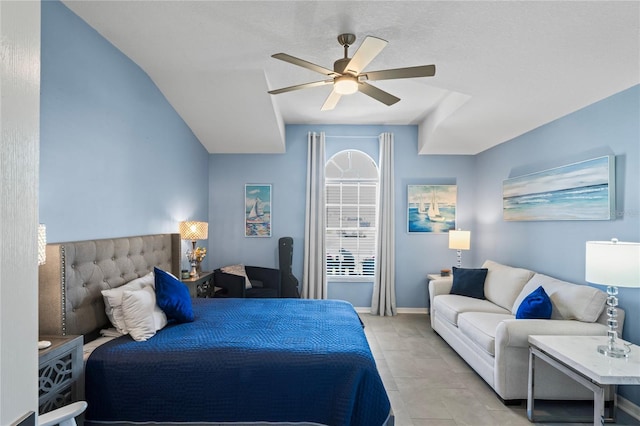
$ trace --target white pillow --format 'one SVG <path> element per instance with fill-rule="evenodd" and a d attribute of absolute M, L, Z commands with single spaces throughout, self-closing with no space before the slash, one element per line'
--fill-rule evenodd
<path fill-rule="evenodd" d="M 113 325 L 121 334 L 128 334 L 124 320 L 121 306 L 123 294 L 126 291 L 132 291 L 139 290 L 146 286 L 154 286 L 154 275 L 152 271 L 149 274 L 131 281 L 124 285 L 119 287 L 101 291 L 105 305 L 105 311 L 110 321 Z"/>
<path fill-rule="evenodd" d="M 221 271 L 225 273 L 234 275 L 243 276 L 245 279 L 245 288 L 247 289 L 252 288 L 252 285 L 247 275 L 246 276 L 246 271 L 244 265 L 240 264 L 236 265 L 232 265 L 223 267 L 222 266 Z"/>
<path fill-rule="evenodd" d="M 167 323 L 167 318 L 163 311 L 157 306 L 155 292 L 150 286 L 146 286 L 142 289 L 133 291 L 124 291 L 122 298 L 122 309 L 125 323 L 131 337 L 137 341 L 144 341 L 155 335 L 156 331 L 164 327 Z"/>

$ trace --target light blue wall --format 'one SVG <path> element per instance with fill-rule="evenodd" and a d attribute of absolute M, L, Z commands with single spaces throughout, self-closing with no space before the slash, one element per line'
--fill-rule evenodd
<path fill-rule="evenodd" d="M 203 147 L 144 72 L 58 1 L 42 1 L 42 62 L 40 198 L 40 220 L 47 225 L 49 242 L 54 242 L 177 231 L 177 222 L 187 219 L 210 220 L 209 256 L 204 266 L 211 268 L 237 262 L 266 266 L 277 266 L 277 238 L 290 235 L 294 240 L 293 274 L 301 280 L 304 224 L 307 131 L 324 131 L 327 135 L 327 155 L 348 148 L 362 149 L 377 160 L 376 135 L 389 130 L 395 134 L 396 230 L 396 278 L 398 307 L 423 308 L 427 304 L 426 274 L 455 264 L 455 252 L 447 248 L 447 235 L 409 235 L 406 231 L 406 186 L 413 183 L 454 184 L 458 186 L 457 226 L 472 230 L 472 250 L 463 253 L 463 266 L 478 266 L 486 259 L 526 267 L 564 279 L 584 284 L 584 244 L 588 239 L 640 241 L 640 86 L 635 87 L 537 129 L 476 156 L 417 156 L 417 128 L 413 126 L 323 126 L 289 125 L 286 129 L 287 153 L 268 155 L 207 155 Z M 502 181 L 507 178 L 605 154 L 616 155 L 617 219 L 613 221 L 581 222 L 502 222 Z M 268 183 L 273 185 L 273 238 L 244 238 L 243 233 L 243 196 L 245 183 Z M 620 304 L 627 312 L 623 337 L 640 344 L 640 295 L 632 290 L 621 289 Z M 371 283 L 331 283 L 329 296 L 349 300 L 356 306 L 370 305 Z M 636 388 L 622 388 L 621 394 L 640 405 L 640 391 Z"/>
<path fill-rule="evenodd" d="M 455 252 L 447 248 L 447 234 L 429 235 L 407 234 L 406 209 L 407 185 L 421 183 L 458 184 L 458 225 L 471 230 L 473 225 L 474 177 L 475 158 L 471 156 L 417 156 L 417 126 L 287 125 L 286 130 L 286 153 L 270 155 L 235 155 L 223 154 L 210 156 L 210 236 L 212 240 L 209 250 L 212 268 L 237 263 L 265 266 L 276 266 L 278 262 L 277 250 L 278 238 L 289 235 L 294 241 L 293 273 L 300 281 L 302 277 L 307 142 L 308 131 L 325 132 L 327 140 L 326 158 L 346 148 L 359 149 L 378 161 L 378 135 L 383 132 L 393 132 L 395 141 L 396 225 L 396 270 L 397 302 L 399 307 L 424 308 L 427 302 L 426 274 L 438 271 L 455 263 Z M 273 186 L 273 238 L 244 238 L 243 228 L 244 187 L 245 183 L 267 183 Z M 346 283 L 330 282 L 328 286 L 329 297 L 351 301 L 355 306 L 371 306 L 372 282 Z M 465 260 L 465 266 L 471 266 L 471 260 Z"/>
<path fill-rule="evenodd" d="M 184 219 L 208 220 L 208 153 L 170 105 L 145 72 L 61 3 L 57 1 L 44 1 L 42 5 L 41 145 L 40 174 L 40 221 L 46 224 L 48 241 L 55 242 L 159 233 L 177 232 L 177 223 Z"/>
<path fill-rule="evenodd" d="M 622 241 L 640 242 L 640 85 L 627 90 L 532 131 L 477 156 L 477 198 L 476 207 L 477 251 L 476 260 L 491 259 L 504 263 L 528 268 L 569 281 L 585 284 L 585 242 L 589 240 L 609 240 L 614 237 Z M 502 220 L 502 181 L 507 178 L 596 157 L 603 155 L 616 155 L 616 221 L 506 222 Z M 626 310 L 623 337 L 635 343 L 640 344 L 640 290 L 620 288 L 619 305 Z M 640 388 L 624 388 L 621 394 L 640 405 Z"/>

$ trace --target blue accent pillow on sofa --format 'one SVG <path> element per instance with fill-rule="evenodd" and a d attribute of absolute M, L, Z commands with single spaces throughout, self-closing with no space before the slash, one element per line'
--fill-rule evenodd
<path fill-rule="evenodd" d="M 157 305 L 164 311 L 168 319 L 172 319 L 179 323 L 190 322 L 194 322 L 194 315 L 191 300 L 187 286 L 185 285 L 172 275 L 158 268 L 154 268 L 156 299 Z"/>
<path fill-rule="evenodd" d="M 552 302 L 542 286 L 539 286 L 538 288 L 525 297 L 518 308 L 516 314 L 516 319 L 550 319 L 552 312 Z"/>
<path fill-rule="evenodd" d="M 484 292 L 484 284 L 488 270 L 487 268 L 473 269 L 461 268 L 453 267 L 453 282 L 450 294 L 466 296 L 481 299 L 485 299 Z"/>

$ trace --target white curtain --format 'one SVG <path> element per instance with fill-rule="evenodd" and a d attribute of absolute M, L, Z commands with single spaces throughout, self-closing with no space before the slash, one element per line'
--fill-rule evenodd
<path fill-rule="evenodd" d="M 304 264 L 302 284 L 302 297 L 309 299 L 327 299 L 327 294 L 325 262 L 325 132 L 317 133 L 311 131 L 308 135 L 307 181 L 304 252 Z"/>
<path fill-rule="evenodd" d="M 392 133 L 384 133 L 379 136 L 379 147 L 380 157 L 379 161 L 380 171 L 379 199 L 378 208 L 378 237 L 375 280 L 371 308 L 371 313 L 375 315 L 386 316 L 396 315 L 395 278 L 395 259 L 394 204 L 394 137 Z"/>

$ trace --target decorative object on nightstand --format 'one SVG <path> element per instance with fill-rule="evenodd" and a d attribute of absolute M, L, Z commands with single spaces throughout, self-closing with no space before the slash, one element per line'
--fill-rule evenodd
<path fill-rule="evenodd" d="M 179 229 L 182 240 L 190 240 L 192 243 L 192 248 L 187 250 L 186 256 L 191 266 L 190 277 L 197 277 L 199 264 L 204 258 L 206 255 L 206 248 L 196 248 L 196 244 L 197 240 L 204 240 L 208 238 L 208 222 L 188 221 L 184 221 L 179 223 Z"/>
<path fill-rule="evenodd" d="M 51 343 L 49 347 L 38 351 L 39 365 L 39 413 L 41 414 L 79 400 L 84 393 L 84 387 L 83 380 L 80 380 L 83 370 L 83 336 L 40 336 L 40 341 L 46 341 Z"/>
<path fill-rule="evenodd" d="M 470 231 L 464 231 L 460 229 L 456 230 L 449 230 L 449 249 L 457 249 L 457 267 L 460 268 L 461 266 L 461 250 L 470 250 Z"/>
<path fill-rule="evenodd" d="M 607 312 L 609 329 L 607 333 L 608 337 L 608 344 L 598 346 L 597 351 L 609 357 L 620 358 L 628 357 L 629 347 L 621 347 L 616 344 L 617 330 L 617 323 L 618 287 L 640 287 L 640 243 L 626 242 L 620 242 L 615 238 L 610 241 L 586 241 L 586 260 L 585 277 L 586 281 L 595 284 L 607 285 Z"/>

